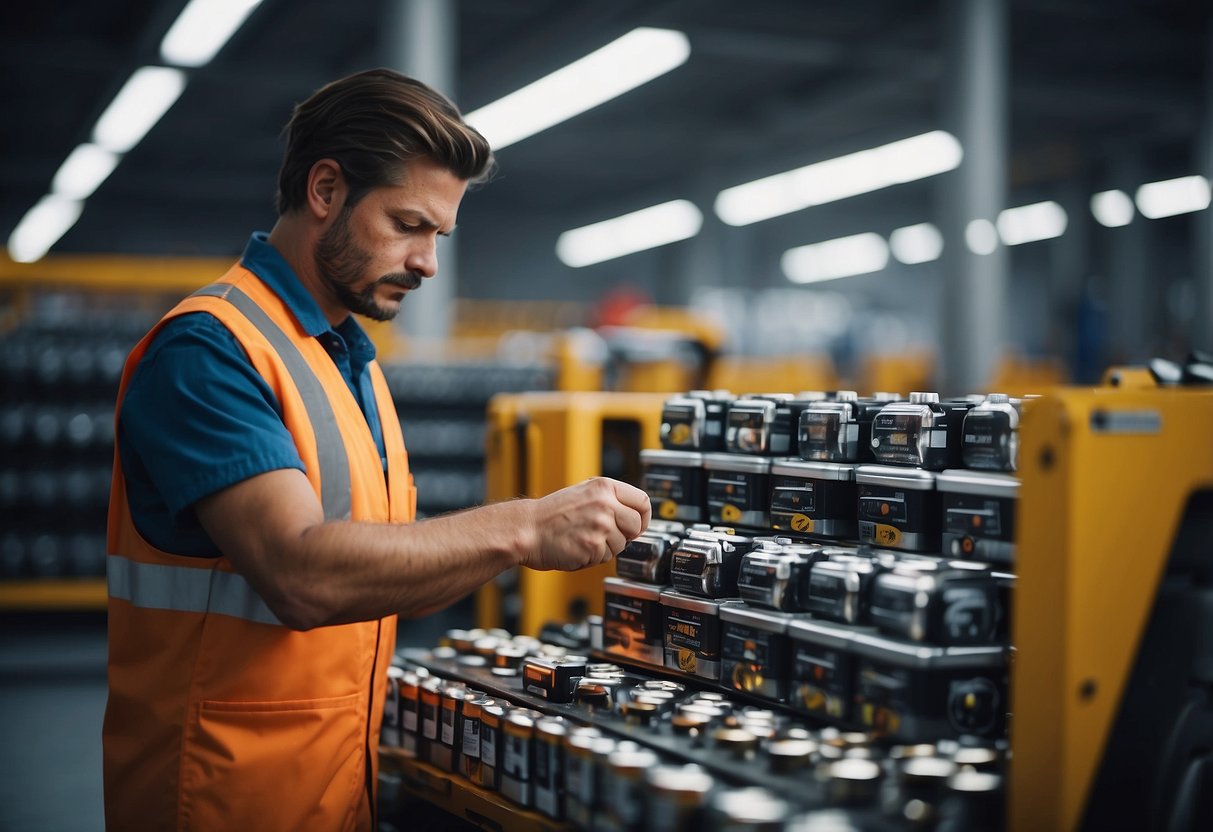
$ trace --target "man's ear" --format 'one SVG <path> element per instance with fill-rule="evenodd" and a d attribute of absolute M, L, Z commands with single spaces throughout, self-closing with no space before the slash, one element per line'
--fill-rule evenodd
<path fill-rule="evenodd" d="M 306 201 L 308 209 L 315 218 L 323 221 L 343 206 L 347 195 L 347 186 L 340 164 L 334 160 L 325 158 L 317 161 L 310 169 L 307 180 Z"/>

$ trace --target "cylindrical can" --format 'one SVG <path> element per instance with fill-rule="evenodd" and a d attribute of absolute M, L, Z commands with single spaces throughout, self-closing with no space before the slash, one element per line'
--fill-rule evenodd
<path fill-rule="evenodd" d="M 563 793 L 564 817 L 579 827 L 589 828 L 594 802 L 594 779 L 593 760 L 591 748 L 594 741 L 601 738 L 601 733 L 597 728 L 579 727 L 569 731 L 564 739 Z"/>
<path fill-rule="evenodd" d="M 384 705 L 384 713 L 381 728 L 380 743 L 386 747 L 401 747 L 401 737 L 400 684 L 406 672 L 403 667 L 389 666 L 387 673 L 387 687 Z"/>
<path fill-rule="evenodd" d="M 538 713 L 527 709 L 514 709 L 502 723 L 502 758 L 500 778 L 500 790 L 506 797 L 523 806 L 532 805 L 532 750 L 535 723 Z"/>
<path fill-rule="evenodd" d="M 480 780 L 481 759 L 480 754 L 480 739 L 482 731 L 482 712 L 484 707 L 495 702 L 492 698 L 485 696 L 478 696 L 464 700 L 462 710 L 462 727 L 460 747 L 461 772 L 470 781 L 477 784 Z"/>
<path fill-rule="evenodd" d="M 402 750 L 411 756 L 416 756 L 418 746 L 420 702 L 420 685 L 424 675 L 414 671 L 407 671 L 398 683 L 401 745 Z"/>
<path fill-rule="evenodd" d="M 499 701 L 494 701 L 490 704 L 481 706 L 480 723 L 480 759 L 481 763 L 478 782 L 482 787 L 496 791 L 500 788 L 501 758 L 503 749 L 502 726 L 511 709 L 508 705 Z"/>
<path fill-rule="evenodd" d="M 442 689 L 440 704 L 439 744 L 431 747 L 431 762 L 447 771 L 455 773 L 459 771 L 459 759 L 462 740 L 462 719 L 461 714 L 463 701 L 480 694 L 471 691 L 463 684 L 450 684 Z"/>
<path fill-rule="evenodd" d="M 711 799 L 707 813 L 707 828 L 713 832 L 782 832 L 790 816 L 790 808 L 788 803 L 767 789 L 756 787 L 726 789 L 718 793 Z"/>
<path fill-rule="evenodd" d="M 848 806 L 872 805 L 878 797 L 881 778 L 881 770 L 879 765 L 871 760 L 851 758 L 844 758 L 818 767 L 818 778 L 824 781 L 828 797 L 832 803 Z"/>
<path fill-rule="evenodd" d="M 418 751 L 419 758 L 432 763 L 431 749 L 439 744 L 438 740 L 441 704 L 441 691 L 445 684 L 444 680 L 437 677 L 428 677 L 422 681 L 420 688 L 421 718 L 421 739 Z"/>
<path fill-rule="evenodd" d="M 645 773 L 660 762 L 658 756 L 650 750 L 640 748 L 619 749 L 609 754 L 604 785 L 605 812 L 611 816 L 615 826 L 625 829 L 639 828 L 645 816 L 644 797 L 644 783 Z"/>
<path fill-rule="evenodd" d="M 659 765 L 650 769 L 646 774 L 648 805 L 647 820 L 650 828 L 664 830 L 692 830 L 701 828 L 700 812 L 706 805 L 708 796 L 714 784 L 714 780 L 708 772 L 699 765 Z"/>
<path fill-rule="evenodd" d="M 818 750 L 818 743 L 809 739 L 781 739 L 770 742 L 767 746 L 767 753 L 771 771 L 780 774 L 795 774 L 806 770 L 814 763 Z"/>
<path fill-rule="evenodd" d="M 561 797 L 564 741 L 569 729 L 563 718 L 556 716 L 546 716 L 535 721 L 533 749 L 534 758 L 533 777 L 533 803 L 536 809 L 549 817 L 559 819 L 561 815 L 562 801 Z"/>

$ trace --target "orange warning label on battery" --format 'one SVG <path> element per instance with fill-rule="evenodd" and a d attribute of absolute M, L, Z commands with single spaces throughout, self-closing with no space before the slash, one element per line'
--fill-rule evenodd
<path fill-rule="evenodd" d="M 742 512 L 738 507 L 731 504 L 724 504 L 721 509 L 721 517 L 722 521 L 731 522 L 736 522 L 741 520 L 742 516 Z"/>
<path fill-rule="evenodd" d="M 802 533 L 812 533 L 814 530 L 814 520 L 806 515 L 800 513 L 796 513 L 791 516 L 790 524 L 793 530 Z"/>
<path fill-rule="evenodd" d="M 658 515 L 663 519 L 668 520 L 672 520 L 677 517 L 678 505 L 675 501 L 671 500 L 661 501 L 658 510 Z"/>
<path fill-rule="evenodd" d="M 874 542 L 881 545 L 890 546 L 896 546 L 901 540 L 901 533 L 899 529 L 890 525 L 878 523 L 874 525 Z"/>

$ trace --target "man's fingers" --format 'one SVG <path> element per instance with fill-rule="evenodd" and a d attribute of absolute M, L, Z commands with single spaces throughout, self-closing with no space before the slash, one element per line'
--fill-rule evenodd
<path fill-rule="evenodd" d="M 636 535 L 647 528 L 651 519 L 651 505 L 649 497 L 645 491 L 620 481 L 609 480 L 614 487 L 617 499 L 624 505 L 634 510 L 641 517 L 641 526 Z M 629 537 L 634 537 L 634 534 L 629 534 Z"/>

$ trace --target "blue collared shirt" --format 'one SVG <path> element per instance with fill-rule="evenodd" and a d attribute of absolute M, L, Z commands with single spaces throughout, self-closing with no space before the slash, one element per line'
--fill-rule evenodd
<path fill-rule="evenodd" d="M 280 403 L 230 331 L 209 313 L 189 313 L 167 323 L 155 337 L 133 375 L 122 404 L 119 421 L 118 444 L 133 520 L 140 533 L 155 547 L 174 554 L 216 557 L 220 552 L 198 522 L 192 507 L 199 499 L 266 471 L 288 468 L 305 469 L 283 420 Z M 334 361 L 366 417 L 382 459 L 386 454 L 368 364 L 375 356 L 374 346 L 352 315 L 336 327 L 330 326 L 323 312 L 264 233 L 254 233 L 240 261 L 281 297 L 309 335 L 318 339 Z"/>

